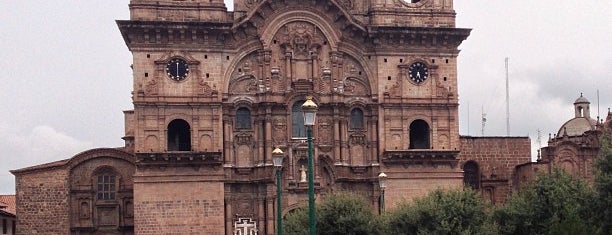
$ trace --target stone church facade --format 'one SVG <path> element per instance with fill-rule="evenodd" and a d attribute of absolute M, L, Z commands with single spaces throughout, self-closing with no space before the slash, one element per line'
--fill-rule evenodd
<path fill-rule="evenodd" d="M 338 191 L 350 191 L 363 197 L 378 211 L 381 194 L 377 176 L 381 171 L 388 175 L 385 203 L 388 210 L 404 200 L 411 200 L 437 188 L 458 188 L 466 184 L 482 191 L 485 198 L 501 204 L 516 185 L 516 166 L 530 161 L 530 140 L 526 137 L 460 137 L 458 124 L 457 61 L 459 45 L 469 36 L 470 30 L 456 27 L 452 0 L 311 0 L 234 0 L 234 12 L 228 12 L 222 0 L 132 0 L 129 6 L 131 19 L 116 21 L 133 59 L 133 110 L 125 111 L 125 147 L 87 150 L 68 159 L 12 171 L 16 175 L 17 199 L 17 234 L 274 234 L 277 205 L 272 150 L 278 146 L 285 154 L 282 176 L 282 209 L 285 214 L 307 203 L 307 186 L 302 177 L 307 161 L 306 134 L 300 107 L 309 96 L 318 105 L 317 120 L 313 130 L 315 191 L 317 199 Z"/>

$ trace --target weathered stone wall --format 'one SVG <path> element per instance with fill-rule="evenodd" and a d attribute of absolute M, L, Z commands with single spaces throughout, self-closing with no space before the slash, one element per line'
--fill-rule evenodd
<path fill-rule="evenodd" d="M 68 195 L 69 190 L 68 183 L 68 171 L 63 168 L 53 168 L 42 171 L 37 171 L 16 175 L 16 182 L 17 192 L 16 196 L 17 210 L 17 234 L 23 235 L 40 234 L 69 234 L 69 218 Z"/>
<path fill-rule="evenodd" d="M 471 161 L 476 162 L 479 168 L 480 178 L 480 188 L 485 198 L 490 200 L 494 203 L 504 203 L 512 190 L 514 183 L 514 178 L 515 169 L 518 165 L 531 162 L 531 146 L 529 137 L 479 137 L 461 136 L 461 141 L 460 166 L 463 167 L 466 162 Z"/>
<path fill-rule="evenodd" d="M 225 233 L 224 220 L 224 198 L 223 183 L 219 182 L 157 182 L 155 183 L 135 183 L 135 190 L 137 194 L 135 198 L 135 233 L 140 235 L 153 234 L 200 234 L 221 235 Z"/>

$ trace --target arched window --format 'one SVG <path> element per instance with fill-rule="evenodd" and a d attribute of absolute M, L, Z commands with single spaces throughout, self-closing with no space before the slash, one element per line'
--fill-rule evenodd
<path fill-rule="evenodd" d="M 350 128 L 353 129 L 363 129 L 364 127 L 364 117 L 363 112 L 362 110 L 358 108 L 355 108 L 351 110 L 350 121 Z"/>
<path fill-rule="evenodd" d="M 474 189 L 478 189 L 480 185 L 480 175 L 479 168 L 477 163 L 473 161 L 469 161 L 464 164 L 463 168 L 464 172 L 464 185 L 465 185 L 469 186 Z"/>
<path fill-rule="evenodd" d="M 168 126 L 168 136 L 167 143 L 168 151 L 191 151 L 191 145 L 190 126 L 185 120 L 177 119 L 170 122 Z"/>
<path fill-rule="evenodd" d="M 236 129 L 251 129 L 251 111 L 247 108 L 246 108 L 242 107 L 244 108 L 239 108 L 236 112 Z"/>
<path fill-rule="evenodd" d="M 430 132 L 428 124 L 425 121 L 421 120 L 416 120 L 411 123 L 409 128 L 410 140 L 410 144 L 409 148 L 412 149 L 429 149 L 430 147 L 430 136 L 429 132 Z"/>
<path fill-rule="evenodd" d="M 100 200 L 115 200 L 116 188 L 116 176 L 113 174 L 108 173 L 104 173 L 97 176 L 97 199 Z"/>
<path fill-rule="evenodd" d="M 306 136 L 306 128 L 304 125 L 304 119 L 301 107 L 303 105 L 304 101 L 298 101 L 293 104 L 292 109 L 292 137 L 297 138 L 307 137 Z"/>

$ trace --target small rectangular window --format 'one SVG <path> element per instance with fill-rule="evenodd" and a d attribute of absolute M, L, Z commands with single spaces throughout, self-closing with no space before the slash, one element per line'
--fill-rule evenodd
<path fill-rule="evenodd" d="M 99 175 L 97 180 L 98 190 L 97 195 L 97 199 L 102 200 L 114 200 L 115 198 L 115 192 L 116 188 L 115 181 L 115 176 L 113 175 Z"/>
<path fill-rule="evenodd" d="M 8 230 L 7 224 L 7 220 L 5 219 L 3 219 L 3 224 L 2 231 L 3 229 L 3 234 L 7 234 L 7 228 Z"/>

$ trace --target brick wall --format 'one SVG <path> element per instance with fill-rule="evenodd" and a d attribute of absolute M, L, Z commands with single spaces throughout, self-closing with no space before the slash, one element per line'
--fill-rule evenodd
<path fill-rule="evenodd" d="M 394 209 L 400 204 L 404 202 L 410 202 L 417 198 L 425 196 L 430 192 L 439 189 L 457 189 L 462 187 L 462 175 L 460 170 L 447 165 L 430 166 L 418 165 L 412 165 L 408 166 L 387 166 L 384 171 L 388 176 L 387 187 L 385 193 L 385 207 L 387 211 Z"/>
<path fill-rule="evenodd" d="M 66 169 L 62 168 L 48 169 L 50 170 L 32 172 L 16 175 L 16 186 L 18 190 L 16 195 L 17 211 L 18 216 L 17 221 L 17 234 L 27 235 L 36 234 L 69 234 L 68 184 L 68 173 Z"/>
<path fill-rule="evenodd" d="M 178 235 L 197 234 L 222 235 L 225 231 L 224 222 L 224 198 L 223 183 L 219 182 L 173 182 L 169 183 L 158 182 L 154 183 L 135 183 L 134 187 L 135 203 L 135 233 L 140 235 L 153 234 L 174 234 Z"/>
<path fill-rule="evenodd" d="M 478 164 L 480 173 L 480 188 L 485 198 L 489 199 L 495 203 L 503 203 L 512 190 L 515 171 L 517 166 L 531 161 L 531 145 L 529 137 L 477 137 L 463 136 L 459 139 L 461 143 L 460 162 L 461 169 L 467 161 L 474 161 Z"/>

